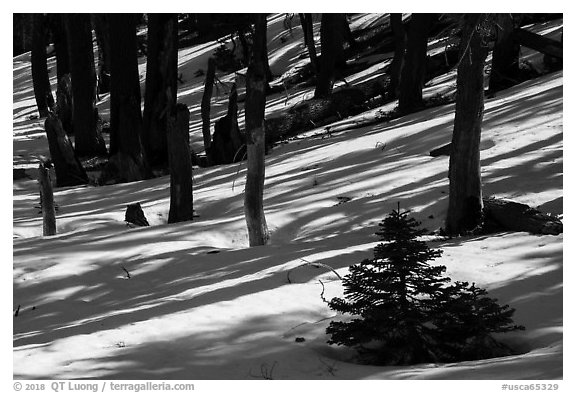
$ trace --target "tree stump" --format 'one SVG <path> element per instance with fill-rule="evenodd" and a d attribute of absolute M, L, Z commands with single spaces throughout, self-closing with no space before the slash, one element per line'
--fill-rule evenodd
<path fill-rule="evenodd" d="M 41 162 L 38 169 L 39 176 L 38 180 L 40 188 L 40 201 L 43 219 L 43 236 L 52 236 L 56 234 L 56 227 L 55 208 L 52 184 L 50 178 L 49 171 L 50 165 L 46 162 Z"/>
<path fill-rule="evenodd" d="M 170 172 L 170 208 L 169 212 L 168 223 L 172 223 L 184 221 L 188 221 L 193 219 L 193 193 L 191 156 L 189 144 L 189 121 L 190 113 L 186 105 L 180 103 L 176 105 L 176 113 L 170 117 L 167 130 L 168 151 Z"/>
<path fill-rule="evenodd" d="M 86 173 L 76 155 L 71 142 L 63 129 L 62 124 L 55 115 L 50 113 L 45 122 L 45 129 L 48 140 L 51 158 L 55 168 L 56 174 L 56 187 L 79 185 L 88 183 L 88 178 Z"/>
<path fill-rule="evenodd" d="M 125 220 L 126 222 L 134 224 L 138 226 L 150 226 L 146 218 L 139 202 L 127 205 L 127 209 L 125 215 Z"/>
<path fill-rule="evenodd" d="M 483 198 L 484 210 L 485 219 L 488 221 L 505 230 L 518 231 L 525 231 L 534 234 L 540 234 L 557 235 L 563 232 L 563 222 L 557 217 L 543 213 L 525 204 L 503 199 L 489 198 Z"/>
<path fill-rule="evenodd" d="M 217 120 L 214 127 L 214 133 L 209 153 L 212 164 L 229 164 L 235 162 L 241 161 L 244 155 L 242 151 L 244 143 L 244 138 L 240 132 L 238 124 L 237 114 L 238 106 L 237 101 L 238 97 L 235 84 L 233 84 L 230 93 L 228 111 L 227 115 Z"/>

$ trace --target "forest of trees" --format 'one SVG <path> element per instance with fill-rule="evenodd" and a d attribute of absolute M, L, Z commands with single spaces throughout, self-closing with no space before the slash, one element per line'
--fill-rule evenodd
<path fill-rule="evenodd" d="M 267 14 L 14 14 L 14 56 L 31 50 L 33 85 L 39 116 L 45 118 L 51 156 L 59 177 L 58 184 L 87 183 L 82 167 L 96 158 L 103 163 L 101 183 L 129 182 L 171 173 L 171 199 L 170 222 L 193 219 L 192 164 L 213 165 L 236 162 L 246 158 L 245 214 L 251 246 L 267 244 L 269 237 L 264 210 L 265 153 L 274 143 L 309 128 L 310 124 L 321 125 L 336 113 L 340 116 L 357 114 L 373 103 L 381 104 L 398 99 L 398 108 L 389 118 L 403 116 L 434 105 L 423 100 L 422 91 L 427 81 L 451 68 L 458 69 L 453 138 L 448 150 L 450 191 L 445 231 L 452 236 L 467 233 L 482 226 L 484 206 L 481 183 L 479 152 L 485 94 L 507 88 L 528 78 L 519 63 L 519 46 L 526 45 L 548 56 L 551 71 L 562 67 L 562 44 L 523 30 L 522 23 L 554 16 L 541 14 L 389 14 L 388 23 L 372 29 L 351 30 L 347 14 L 320 14 L 297 14 L 304 33 L 304 43 L 310 62 L 294 79 L 293 84 L 304 83 L 314 86 L 314 96 L 284 117 L 265 119 L 266 96 L 279 92 L 270 85 L 274 78 L 268 61 Z M 224 46 L 215 52 L 207 66 L 202 104 L 204 155 L 189 150 L 188 108 L 177 103 L 179 48 L 226 37 L 242 46 L 242 56 L 238 59 Z M 210 121 L 210 105 L 216 70 L 237 70 L 246 66 L 246 92 L 244 100 L 245 131 L 237 127 L 238 99 L 235 87 L 231 88 L 228 113 L 224 118 Z M 369 84 L 348 85 L 346 78 L 355 70 L 348 60 L 368 50 L 392 55 L 392 61 L 384 76 Z M 427 54 L 429 39 L 440 36 L 458 43 L 443 54 L 441 61 Z M 50 86 L 47 58 L 56 55 L 57 81 L 56 101 Z M 100 95 L 110 93 L 110 119 L 102 119 L 96 107 Z M 141 55 L 146 57 L 145 91 L 141 95 L 138 59 Z M 484 73 L 487 56 L 492 51 L 489 91 L 484 90 Z M 313 23 L 320 21 L 319 37 L 314 36 Z M 334 89 L 335 82 L 345 80 L 345 87 Z M 107 146 L 103 134 L 106 130 L 111 134 Z"/>

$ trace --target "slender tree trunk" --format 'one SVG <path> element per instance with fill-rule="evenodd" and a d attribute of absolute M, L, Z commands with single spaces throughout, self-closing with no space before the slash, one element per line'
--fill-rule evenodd
<path fill-rule="evenodd" d="M 98 47 L 98 93 L 102 94 L 110 92 L 110 75 L 111 63 L 110 65 L 111 40 L 108 20 L 107 18 L 107 14 L 93 14 L 94 25 Z"/>
<path fill-rule="evenodd" d="M 321 55 L 319 63 L 320 67 L 315 92 L 315 98 L 321 98 L 326 97 L 331 94 L 336 75 L 336 69 L 343 58 L 344 28 L 345 14 L 338 14 L 326 13 L 322 15 L 321 30 Z"/>
<path fill-rule="evenodd" d="M 165 167 L 168 163 L 167 136 L 168 115 L 172 113 L 176 104 L 177 82 L 177 57 L 178 53 L 177 42 L 178 33 L 177 14 L 148 14 L 148 50 L 144 113 L 143 118 L 143 143 L 149 163 L 153 166 Z"/>
<path fill-rule="evenodd" d="M 299 13 L 299 15 L 304 35 L 304 41 L 309 53 L 309 57 L 315 72 L 318 73 L 318 63 L 314 38 L 312 14 Z"/>
<path fill-rule="evenodd" d="M 56 227 L 55 208 L 52 184 L 50 180 L 49 169 L 44 162 L 41 162 L 38 169 L 38 173 L 39 175 L 38 180 L 40 188 L 40 195 L 43 220 L 43 236 L 51 236 L 56 235 Z"/>
<path fill-rule="evenodd" d="M 250 246 L 265 245 L 269 239 L 269 233 L 263 209 L 263 197 L 265 173 L 265 136 L 264 115 L 266 100 L 265 92 L 266 80 L 266 72 L 263 58 L 266 51 L 266 33 L 267 23 L 265 14 L 257 14 L 256 19 L 253 43 L 247 74 L 246 101 L 245 106 L 245 117 L 247 140 L 247 173 L 245 191 L 244 207 L 247 224 Z"/>
<path fill-rule="evenodd" d="M 496 42 L 493 50 L 491 71 L 489 83 L 489 91 L 496 92 L 514 85 L 518 82 L 518 78 L 520 70 L 519 65 L 520 44 L 514 38 L 513 32 L 514 30 L 514 22 L 511 14 L 497 14 L 496 29 Z"/>
<path fill-rule="evenodd" d="M 136 34 L 137 14 L 109 14 L 110 34 L 114 38 L 111 42 L 111 76 L 110 109 L 110 156 L 116 156 L 117 168 L 121 179 L 128 181 L 141 180 L 149 175 L 141 139 L 142 130 L 141 99 L 138 66 Z"/>
<path fill-rule="evenodd" d="M 98 114 L 96 106 L 96 76 L 95 72 L 91 22 L 89 14 L 68 14 L 66 18 L 66 24 L 69 47 L 73 102 L 73 126 L 75 138 L 75 149 L 78 156 L 97 156 L 106 154 L 106 146 L 97 126 Z"/>
<path fill-rule="evenodd" d="M 168 130 L 168 144 L 170 175 L 170 206 L 168 223 L 172 223 L 184 221 L 188 221 L 193 219 L 193 193 L 191 156 L 189 142 L 189 124 L 190 112 L 185 104 L 177 104 L 169 118 Z"/>
<path fill-rule="evenodd" d="M 64 22 L 64 18 L 62 14 L 51 14 L 51 28 L 53 33 L 54 45 L 56 54 L 57 74 L 57 80 L 59 81 L 65 75 L 70 73 L 70 61 L 68 49 L 68 41 Z"/>
<path fill-rule="evenodd" d="M 34 92 L 38 110 L 40 117 L 47 117 L 48 111 L 52 109 L 54 105 L 54 99 L 52 95 L 49 78 L 47 65 L 46 46 L 46 17 L 42 14 L 33 14 L 33 34 L 31 56 L 32 75 Z"/>
<path fill-rule="evenodd" d="M 201 108 L 202 128 L 204 147 L 209 166 L 210 164 L 211 130 L 210 113 L 212 92 L 214 83 L 216 66 L 214 58 L 210 57 L 208 60 L 206 76 L 204 87 L 204 91 L 201 104 Z"/>
<path fill-rule="evenodd" d="M 388 89 L 389 98 L 392 99 L 396 98 L 398 94 L 398 90 L 400 83 L 400 79 L 404 61 L 404 57 L 406 46 L 406 30 L 403 23 L 402 17 L 402 13 L 392 13 L 390 16 L 391 27 L 394 39 L 394 56 L 390 66 L 390 82 Z"/>
<path fill-rule="evenodd" d="M 480 156 L 480 148 L 481 129 L 484 106 L 484 65 L 488 52 L 488 48 L 478 27 L 486 21 L 486 14 L 465 14 L 463 31 L 460 46 L 460 55 L 461 59 L 457 73 L 457 89 L 454 128 L 449 169 L 449 204 L 446 225 L 447 232 L 451 234 L 462 234 L 475 228 L 482 222 L 482 202 Z"/>
<path fill-rule="evenodd" d="M 436 18 L 436 14 L 431 14 L 413 13 L 407 31 L 407 37 L 405 57 L 401 75 L 399 95 L 399 111 L 405 114 L 413 112 L 419 109 L 423 106 L 423 100 L 422 93 L 426 72 L 426 67 L 428 36 L 429 31 Z"/>

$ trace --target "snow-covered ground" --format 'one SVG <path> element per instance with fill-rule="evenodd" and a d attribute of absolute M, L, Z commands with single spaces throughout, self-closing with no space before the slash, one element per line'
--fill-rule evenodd
<path fill-rule="evenodd" d="M 431 241 L 430 246 L 445 251 L 434 263 L 443 264 L 453 279 L 474 282 L 488 289 L 491 296 L 516 308 L 515 321 L 527 329 L 500 337 L 526 353 L 503 358 L 448 364 L 424 364 L 407 367 L 376 367 L 353 364 L 351 349 L 327 345 L 325 328 L 335 315 L 320 298 L 323 280 L 326 298 L 343 295 L 341 282 L 333 272 L 305 264 L 321 262 L 345 276 L 348 266 L 369 256 L 378 239 L 374 234 L 381 219 L 400 204 L 432 231 L 442 227 L 448 200 L 448 157 L 430 158 L 429 151 L 450 141 L 454 114 L 453 103 L 391 121 L 321 137 L 316 129 L 305 137 L 277 147 L 266 158 L 265 214 L 272 233 L 271 245 L 249 249 L 243 212 L 244 164 L 194 169 L 194 205 L 199 217 L 192 222 L 166 225 L 169 207 L 169 177 L 102 187 L 70 187 L 56 190 L 58 236 L 43 238 L 37 184 L 33 178 L 13 181 L 13 310 L 20 306 L 19 316 L 13 319 L 13 377 L 20 379 L 268 379 L 436 379 L 547 380 L 563 378 L 563 237 L 514 233 Z M 481 148 L 484 194 L 510 198 L 555 214 L 563 215 L 563 71 L 517 85 L 486 101 Z M 49 155 L 41 120 L 28 118 L 36 113 L 30 74 L 29 54 L 13 60 L 13 165 L 33 177 L 39 155 Z M 203 67 L 217 44 L 181 49 L 179 65 L 186 83 L 179 88 L 179 100 L 190 106 L 192 147 L 201 150 L 200 109 L 203 79 L 193 74 Z M 279 76 L 304 50 L 297 20 L 291 37 L 283 30 L 282 15 L 270 18 L 269 45 L 272 71 Z M 127 203 L 140 202 L 151 226 L 131 229 L 123 222 Z M 269 97 L 268 114 L 299 101 L 312 90 L 291 91 L 287 104 L 284 93 Z M 454 74 L 427 87 L 427 95 L 454 84 Z M 225 112 L 226 93 L 214 98 L 213 120 Z M 375 22 L 371 17 L 358 17 L 354 22 L 361 26 Z M 105 117 L 108 100 L 106 95 L 100 105 Z M 561 23 L 548 30 L 556 34 Z M 219 75 L 224 82 L 233 76 Z"/>

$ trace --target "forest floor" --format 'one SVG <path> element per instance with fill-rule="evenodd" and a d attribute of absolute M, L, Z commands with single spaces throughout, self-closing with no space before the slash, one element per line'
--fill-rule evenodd
<path fill-rule="evenodd" d="M 191 222 L 168 225 L 169 176 L 128 184 L 60 188 L 55 191 L 58 235 L 43 238 L 35 169 L 40 155 L 49 156 L 42 120 L 36 118 L 28 53 L 13 59 L 13 168 L 24 170 L 26 177 L 13 181 L 13 311 L 20 310 L 13 320 L 13 377 L 20 379 L 174 379 L 182 380 L 223 379 L 430 379 L 547 380 L 563 378 L 563 237 L 513 232 L 448 239 L 429 236 L 430 246 L 445 251 L 433 264 L 445 265 L 451 279 L 474 282 L 488 290 L 490 296 L 516 309 L 514 321 L 527 329 L 498 337 L 523 353 L 502 358 L 447 364 L 424 364 L 402 367 L 379 367 L 356 364 L 351 349 L 327 345 L 325 330 L 330 321 L 339 317 L 320 299 L 342 295 L 342 283 L 333 272 L 306 263 L 323 263 L 344 277 L 349 266 L 371 256 L 378 223 L 399 204 L 431 231 L 442 228 L 448 201 L 448 157 L 430 158 L 429 151 L 451 141 L 455 105 L 444 105 L 387 122 L 328 135 L 318 128 L 274 148 L 266 158 L 265 213 L 271 232 L 271 245 L 249 249 L 243 211 L 243 193 L 246 167 L 242 164 L 194 169 L 194 208 L 199 217 Z M 552 214 L 563 215 L 563 71 L 525 82 L 486 99 L 481 148 L 483 194 L 513 199 Z M 199 153 L 202 148 L 200 110 L 203 76 L 194 76 L 219 44 L 214 42 L 180 50 L 179 65 L 184 80 L 177 97 L 191 108 L 191 146 Z M 298 57 L 305 52 L 300 26 L 294 26 L 291 34 L 283 28 L 283 15 L 269 18 L 270 65 L 277 76 L 303 60 Z M 313 95 L 311 87 L 268 96 L 267 115 L 283 109 Z M 131 228 L 124 222 L 125 205 L 140 201 L 151 227 Z M 450 72 L 426 85 L 426 97 L 455 89 L 455 72 Z M 223 89 L 213 100 L 212 121 L 226 113 L 227 94 Z M 531 27 L 535 31 L 557 38 L 562 30 L 562 20 Z M 350 78 L 356 83 L 378 73 L 391 59 L 385 55 L 377 65 Z M 374 15 L 355 16 L 352 29 L 380 21 Z M 107 94 L 99 104 L 100 113 L 109 117 Z M 523 56 L 538 65 L 538 55 L 523 48 Z M 144 88 L 145 60 L 140 59 L 141 82 Z M 223 82 L 233 81 L 234 75 L 218 75 Z M 55 74 L 54 59 L 50 59 L 51 76 Z"/>

